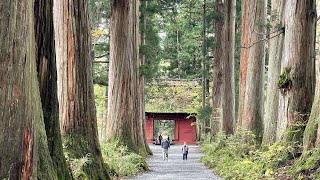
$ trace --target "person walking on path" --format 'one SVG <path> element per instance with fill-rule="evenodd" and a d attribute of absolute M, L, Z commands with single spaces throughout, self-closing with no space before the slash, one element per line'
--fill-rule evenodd
<path fill-rule="evenodd" d="M 159 142 L 160 146 L 162 142 L 162 138 L 163 139 L 161 134 L 160 133 L 158 138 Z"/>
<path fill-rule="evenodd" d="M 170 147 L 170 143 L 167 139 L 166 137 L 162 142 L 161 145 L 163 152 L 163 158 L 164 162 L 166 160 L 168 160 L 168 150 Z"/>
<path fill-rule="evenodd" d="M 184 144 L 182 147 L 183 160 L 187 160 L 188 151 L 188 147 L 185 141 Z"/>

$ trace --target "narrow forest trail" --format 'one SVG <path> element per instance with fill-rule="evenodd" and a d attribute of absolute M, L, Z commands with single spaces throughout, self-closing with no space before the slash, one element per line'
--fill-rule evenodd
<path fill-rule="evenodd" d="M 169 151 L 169 157 L 168 161 L 163 161 L 162 156 L 162 151 L 160 146 L 153 145 L 149 145 L 155 155 L 149 157 L 147 160 L 148 166 L 149 164 L 150 171 L 138 176 L 127 179 L 136 180 L 164 180 L 162 179 L 171 180 L 192 179 L 203 180 L 207 180 L 211 179 L 214 180 L 218 180 L 223 179 L 219 177 L 214 175 L 212 171 L 201 163 L 200 159 L 203 155 L 198 146 L 194 145 L 189 145 L 189 153 L 187 161 L 183 161 L 181 151 L 181 145 L 172 145 Z"/>

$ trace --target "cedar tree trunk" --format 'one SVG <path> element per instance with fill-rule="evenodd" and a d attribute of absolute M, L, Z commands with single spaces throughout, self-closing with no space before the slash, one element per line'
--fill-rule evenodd
<path fill-rule="evenodd" d="M 285 8 L 285 32 L 283 52 L 283 57 L 284 61 L 281 67 L 282 70 L 278 85 L 281 89 L 279 119 L 284 123 L 278 124 L 278 131 L 277 135 L 280 140 L 283 136 L 286 142 L 297 142 L 302 143 L 303 133 L 310 113 L 314 95 L 315 83 L 315 25 L 316 19 L 315 0 L 304 1 L 296 0 L 286 1 Z"/>
<path fill-rule="evenodd" d="M 284 37 L 284 32 L 282 27 L 283 25 L 283 19 L 285 0 L 280 1 L 278 0 L 271 0 L 271 16 L 276 18 L 271 19 L 271 23 L 272 29 L 271 27 L 269 38 L 270 38 L 269 43 L 269 54 L 268 75 L 266 103 L 266 112 L 264 120 L 264 126 L 263 143 L 271 145 L 276 141 L 277 124 L 279 120 L 282 121 L 278 118 L 279 106 L 279 95 L 278 82 L 280 74 L 281 68 L 282 56 Z"/>
<path fill-rule="evenodd" d="M 222 95 L 222 56 L 223 50 L 222 52 L 223 40 L 223 15 L 224 17 L 223 10 L 223 5 L 222 0 L 216 0 L 215 5 L 215 10 L 218 15 L 219 18 L 215 19 L 214 31 L 216 46 L 214 50 L 214 55 L 213 64 L 212 69 L 213 67 L 212 90 L 212 107 L 211 128 L 211 134 L 213 137 L 218 134 L 217 133 L 221 131 L 222 127 L 222 107 L 221 103 Z"/>
<path fill-rule="evenodd" d="M 59 179 L 72 179 L 72 178 L 67 166 L 63 151 L 62 144 L 59 121 L 59 109 L 57 95 L 57 75 L 55 54 L 54 39 L 53 16 L 53 0 L 35 0 L 35 4 L 34 8 L 35 14 L 35 27 L 36 49 L 37 68 L 41 99 L 43 110 L 44 119 L 47 138 L 49 150 L 55 168 Z M 40 160 L 40 168 L 42 163 L 46 163 L 46 160 Z M 47 174 L 42 176 L 46 178 Z"/>
<path fill-rule="evenodd" d="M 51 179 L 57 179 L 56 175 L 48 149 L 47 140 L 44 127 L 43 114 L 41 104 L 39 88 L 37 77 L 35 49 L 34 16 L 34 1 L 18 0 L 5 1 L 0 1 L 0 40 L 1 44 L 0 49 L 0 179 L 37 179 L 38 174 L 44 174 Z M 38 159 L 46 161 L 45 167 L 43 162 L 38 164 Z"/>
<path fill-rule="evenodd" d="M 109 179 L 108 173 L 103 161 L 98 138 L 96 112 L 93 89 L 92 70 L 91 41 L 90 36 L 90 30 L 88 20 L 88 6 L 87 1 L 73 0 L 54 0 L 54 17 L 55 39 L 58 79 L 58 92 L 60 124 L 61 129 L 66 148 L 66 152 L 69 158 L 73 159 L 77 159 L 88 156 L 92 162 L 84 166 L 84 172 L 89 179 Z"/>
<path fill-rule="evenodd" d="M 226 0 L 224 3 L 224 18 L 223 41 L 223 56 L 222 67 L 223 71 L 222 76 L 222 106 L 223 112 L 222 127 L 222 131 L 228 134 L 233 134 L 235 129 L 235 89 L 234 82 L 235 84 L 234 75 L 234 64 L 235 42 L 235 29 L 236 7 L 236 0 Z"/>
<path fill-rule="evenodd" d="M 240 81 L 239 120 L 242 129 L 252 131 L 256 136 L 259 143 L 262 139 L 262 125 L 264 108 L 263 110 L 264 77 L 265 59 L 265 41 L 264 41 L 266 30 L 265 26 L 266 18 L 266 1 L 264 0 L 259 1 L 253 0 L 244 0 L 242 10 L 242 28 L 241 51 L 240 70 L 241 68 Z"/>
<path fill-rule="evenodd" d="M 110 59 L 109 74 L 108 105 L 107 138 L 108 142 L 117 141 L 121 144 L 127 145 L 130 149 L 138 153 L 145 152 L 145 147 L 142 127 L 140 121 L 142 121 L 142 116 L 140 104 L 139 81 L 139 63 L 140 65 L 138 46 L 138 29 L 137 5 L 138 1 L 118 0 L 112 0 L 111 7 L 112 11 L 111 14 Z"/>

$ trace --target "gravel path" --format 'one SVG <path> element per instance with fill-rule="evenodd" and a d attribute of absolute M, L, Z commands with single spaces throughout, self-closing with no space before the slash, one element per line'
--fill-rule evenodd
<path fill-rule="evenodd" d="M 199 149 L 199 147 L 195 145 L 189 145 L 189 152 L 187 161 L 183 161 L 181 151 L 181 145 L 172 145 L 169 151 L 169 156 L 168 161 L 163 161 L 162 156 L 162 151 L 159 145 L 158 146 L 154 145 L 149 145 L 155 155 L 149 157 L 147 160 L 148 166 L 149 164 L 150 171 L 143 174 L 139 176 L 131 178 L 131 180 L 182 180 L 189 179 L 206 180 L 210 179 L 215 180 L 222 180 L 222 178 L 215 176 L 211 170 L 206 167 L 200 162 L 200 158 L 204 155 Z"/>

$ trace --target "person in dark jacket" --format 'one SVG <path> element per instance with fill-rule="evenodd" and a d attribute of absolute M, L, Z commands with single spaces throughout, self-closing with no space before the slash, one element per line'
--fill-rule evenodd
<path fill-rule="evenodd" d="M 160 146 L 162 142 L 162 140 L 163 138 L 161 134 L 160 133 L 158 138 L 159 142 Z"/>
<path fill-rule="evenodd" d="M 170 147 L 170 143 L 167 139 L 166 137 L 162 142 L 161 145 L 163 152 L 163 158 L 164 162 L 166 160 L 168 160 L 168 150 Z"/>

